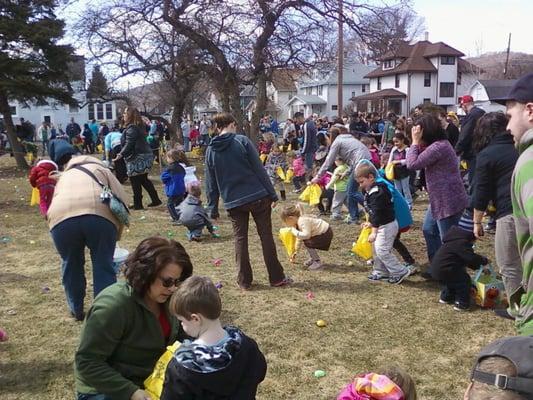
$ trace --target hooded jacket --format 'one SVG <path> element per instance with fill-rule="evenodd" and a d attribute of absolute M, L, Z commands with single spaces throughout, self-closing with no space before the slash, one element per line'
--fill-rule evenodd
<path fill-rule="evenodd" d="M 493 137 L 489 145 L 479 152 L 477 156 L 472 195 L 472 205 L 476 210 L 485 211 L 490 200 L 494 201 L 496 208 L 496 213 L 495 218 L 498 219 L 512 213 L 511 191 L 510 188 L 512 173 L 518 158 L 518 153 L 515 148 L 513 138 L 511 134 L 504 132 Z"/>
<path fill-rule="evenodd" d="M 168 365 L 162 393 L 160 399 L 165 400 L 253 400 L 256 396 L 257 386 L 263 381 L 266 374 L 266 361 L 254 340 L 248 337 L 237 328 L 228 326 L 224 328 L 229 336 L 228 340 L 219 345 L 211 346 L 206 346 L 190 342 L 182 344 Z"/>
<path fill-rule="evenodd" d="M 229 133 L 214 137 L 207 148 L 205 160 L 206 164 L 205 174 L 206 184 L 206 193 L 208 201 L 208 208 L 212 216 L 218 214 L 218 200 L 221 195 L 225 209 L 229 210 L 269 196 L 273 202 L 278 200 L 272 184 L 262 164 L 254 145 L 246 136 Z"/>
<path fill-rule="evenodd" d="M 183 196 L 186 190 L 185 187 L 185 178 L 186 172 L 182 165 L 178 162 L 173 162 L 165 169 L 161 175 L 161 180 L 165 187 L 165 193 L 168 197 L 172 197 Z"/>
<path fill-rule="evenodd" d="M 210 221 L 206 211 L 202 205 L 200 199 L 190 194 L 186 198 L 178 207 L 179 221 L 186 227 L 192 230 L 196 228 L 206 226 L 211 227 L 212 225 Z"/>
<path fill-rule="evenodd" d="M 522 261 L 523 271 L 523 288 L 525 293 L 521 296 L 519 316 L 516 321 L 517 328 L 520 335 L 533 335 L 533 128 L 524 133 L 517 145 L 520 156 L 513 171 L 511 189 L 511 195 L 519 252 Z"/>
<path fill-rule="evenodd" d="M 317 130 L 315 123 L 312 119 L 308 119 L 303 123 L 301 130 L 303 137 L 303 142 L 301 152 L 303 154 L 310 153 L 314 153 L 318 149 Z"/>
<path fill-rule="evenodd" d="M 466 115 L 462 121 L 460 134 L 457 142 L 455 146 L 455 149 L 458 155 L 460 155 L 462 160 L 472 160 L 475 156 L 472 147 L 473 138 L 474 134 L 474 130 L 477 122 L 486 112 L 481 109 L 474 106 Z"/>
<path fill-rule="evenodd" d="M 56 163 L 50 160 L 40 160 L 31 170 L 29 179 L 32 186 L 38 188 L 44 185 L 48 185 L 55 186 L 56 180 L 49 177 L 49 174 L 54 171 L 58 171 L 58 167 Z"/>
<path fill-rule="evenodd" d="M 48 150 L 50 158 L 59 166 L 60 162 L 65 156 L 70 155 L 75 155 L 76 151 L 73 146 L 66 141 L 62 139 L 54 139 L 49 142 Z"/>
<path fill-rule="evenodd" d="M 444 281 L 452 281 L 464 271 L 466 266 L 472 269 L 478 269 L 481 265 L 485 265 L 489 262 L 486 257 L 474 253 L 473 246 L 475 238 L 473 233 L 465 230 L 456 226 L 452 226 L 444 236 L 442 245 L 432 259 L 431 266 L 432 275 L 435 280 Z"/>

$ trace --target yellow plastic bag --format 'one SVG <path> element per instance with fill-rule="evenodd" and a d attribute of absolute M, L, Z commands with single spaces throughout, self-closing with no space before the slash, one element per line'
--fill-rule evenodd
<path fill-rule="evenodd" d="M 263 164 L 264 164 L 268 156 L 267 154 L 260 154 L 260 159 Z"/>
<path fill-rule="evenodd" d="M 309 205 L 312 206 L 318 205 L 320 201 L 320 197 L 322 192 L 320 186 L 317 184 L 311 184 L 306 187 L 299 197 L 300 200 L 304 202 L 309 202 Z"/>
<path fill-rule="evenodd" d="M 394 180 L 394 164 L 389 162 L 385 168 L 385 173 L 386 179 L 390 181 Z"/>
<path fill-rule="evenodd" d="M 96 147 L 97 152 L 100 154 L 104 153 L 103 152 L 103 146 L 102 144 L 98 144 Z"/>
<path fill-rule="evenodd" d="M 149 396 L 153 400 L 159 400 L 161 395 L 165 377 L 167 367 L 175 352 L 180 346 L 180 342 L 176 341 L 173 345 L 167 347 L 166 351 L 162 355 L 157 362 L 152 373 L 149 377 L 145 379 L 144 384 L 144 389 Z"/>
<path fill-rule="evenodd" d="M 286 176 L 281 166 L 278 166 L 276 169 L 276 173 L 279 178 L 284 181 L 286 180 Z"/>
<path fill-rule="evenodd" d="M 460 169 L 464 171 L 466 171 L 468 168 L 468 164 L 466 160 L 461 160 L 460 163 Z"/>
<path fill-rule="evenodd" d="M 32 189 L 30 202 L 30 206 L 40 205 L 40 193 L 38 188 L 35 187 L 33 188 Z"/>
<path fill-rule="evenodd" d="M 369 228 L 363 228 L 360 233 L 358 238 L 356 243 L 355 241 L 352 248 L 352 252 L 366 261 L 372 258 L 372 244 L 368 242 L 368 238 L 372 232 L 372 228 L 368 227 Z"/>
<path fill-rule="evenodd" d="M 292 151 L 292 146 L 290 143 L 287 148 L 287 151 Z"/>
<path fill-rule="evenodd" d="M 284 183 L 291 183 L 294 175 L 294 173 L 292 169 L 288 169 L 285 175 Z"/>
<path fill-rule="evenodd" d="M 288 228 L 281 228 L 279 232 L 279 237 L 286 250 L 289 257 L 290 258 L 296 251 L 296 244 L 297 238 L 292 234 L 291 229 L 291 228 L 286 227 Z"/>

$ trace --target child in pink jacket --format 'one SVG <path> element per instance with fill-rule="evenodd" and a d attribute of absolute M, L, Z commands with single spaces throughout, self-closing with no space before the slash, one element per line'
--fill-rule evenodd
<path fill-rule="evenodd" d="M 305 168 L 303 159 L 301 155 L 298 155 L 293 151 L 287 153 L 287 160 L 289 164 L 290 164 L 294 174 L 292 180 L 295 190 L 292 192 L 297 193 L 301 192 L 302 189 L 305 184 L 306 180 L 305 175 Z"/>

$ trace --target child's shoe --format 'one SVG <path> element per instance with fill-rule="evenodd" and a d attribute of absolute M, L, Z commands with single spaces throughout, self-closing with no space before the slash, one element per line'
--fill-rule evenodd
<path fill-rule="evenodd" d="M 333 221 L 340 221 L 342 220 L 342 216 L 338 214 L 333 214 L 330 216 L 330 220 Z"/>
<path fill-rule="evenodd" d="M 402 275 L 391 277 L 388 280 L 388 282 L 392 284 L 400 284 L 410 275 L 410 271 L 408 270 L 406 270 Z"/>
<path fill-rule="evenodd" d="M 368 280 L 373 282 L 384 281 L 388 281 L 390 278 L 391 277 L 387 276 L 381 274 L 377 272 L 371 272 L 373 273 L 368 276 Z"/>
<path fill-rule="evenodd" d="M 308 267 L 313 264 L 314 260 L 313 259 L 309 259 L 303 263 L 304 268 L 305 267 Z"/>
<path fill-rule="evenodd" d="M 414 275 L 414 274 L 418 273 L 418 267 L 416 265 L 412 264 L 405 263 L 404 266 L 410 271 L 410 275 Z"/>
<path fill-rule="evenodd" d="M 212 239 L 213 238 L 217 238 L 217 239 L 221 237 L 220 235 L 214 232 L 211 234 Z"/>
<path fill-rule="evenodd" d="M 453 309 L 456 311 L 461 312 L 465 312 L 470 310 L 470 306 L 466 304 L 458 302 L 455 302 L 454 305 Z"/>
<path fill-rule="evenodd" d="M 439 304 L 448 305 L 453 305 L 454 303 L 454 301 L 452 300 L 445 299 L 441 297 L 439 299 Z"/>
<path fill-rule="evenodd" d="M 323 268 L 323 264 L 319 261 L 313 261 L 313 262 L 310 266 L 309 264 L 308 270 L 313 271 L 318 270 L 322 268 Z"/>

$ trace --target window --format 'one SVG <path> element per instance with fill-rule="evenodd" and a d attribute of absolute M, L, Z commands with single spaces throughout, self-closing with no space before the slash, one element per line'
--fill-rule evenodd
<path fill-rule="evenodd" d="M 381 84 L 381 77 L 378 77 L 377 80 L 377 90 L 381 90 L 382 85 Z"/>
<path fill-rule="evenodd" d="M 108 103 L 106 104 L 105 105 L 105 119 L 108 120 L 112 120 L 113 118 L 113 109 L 112 104 Z"/>
<path fill-rule="evenodd" d="M 353 95 L 351 96 L 352 98 L 355 97 L 356 93 L 355 91 L 354 91 L 353 90 L 351 94 Z"/>
<path fill-rule="evenodd" d="M 430 72 L 426 72 L 425 74 L 424 72 L 424 87 L 430 87 L 431 85 L 431 74 Z"/>
<path fill-rule="evenodd" d="M 94 108 L 94 104 L 89 104 L 88 107 L 88 120 L 92 120 L 95 119 Z"/>
<path fill-rule="evenodd" d="M 401 75 L 397 74 L 395 76 L 395 88 L 399 88 L 400 86 L 400 76 Z"/>
<path fill-rule="evenodd" d="M 455 97 L 454 96 L 454 83 L 452 82 L 441 82 L 440 85 L 440 97 L 445 98 Z"/>
<path fill-rule="evenodd" d="M 11 115 L 17 115 L 17 107 L 15 106 L 10 106 L 10 109 Z"/>
<path fill-rule="evenodd" d="M 395 64 L 394 66 L 394 60 L 388 60 L 386 61 L 385 61 L 383 65 L 383 69 L 390 69 L 394 68 Z"/>
<path fill-rule="evenodd" d="M 460 72 L 458 72 L 457 81 L 457 85 L 461 85 L 462 77 L 462 73 Z"/>
<path fill-rule="evenodd" d="M 318 86 L 318 95 L 322 95 L 323 93 L 323 86 Z"/>
<path fill-rule="evenodd" d="M 77 105 L 69 105 L 69 113 L 78 113 L 79 111 L 79 109 Z"/>
<path fill-rule="evenodd" d="M 96 105 L 97 107 L 96 111 L 97 117 L 95 117 L 99 120 L 103 120 L 104 118 L 104 108 L 103 104 L 100 103 Z"/>
<path fill-rule="evenodd" d="M 332 111 L 334 111 L 338 110 L 338 106 L 336 105 L 332 105 L 331 107 Z"/>
<path fill-rule="evenodd" d="M 312 89 L 313 88 L 309 87 L 307 88 L 306 89 L 306 95 L 311 95 L 312 93 L 312 91 L 311 93 Z"/>
<path fill-rule="evenodd" d="M 366 91 L 366 86 L 364 83 L 362 86 L 362 93 L 365 93 Z"/>
<path fill-rule="evenodd" d="M 431 99 L 429 98 L 424 98 L 423 101 L 424 104 L 427 104 L 431 102 Z"/>
<path fill-rule="evenodd" d="M 455 65 L 455 57 L 453 56 L 441 56 L 441 64 L 444 65 Z"/>

